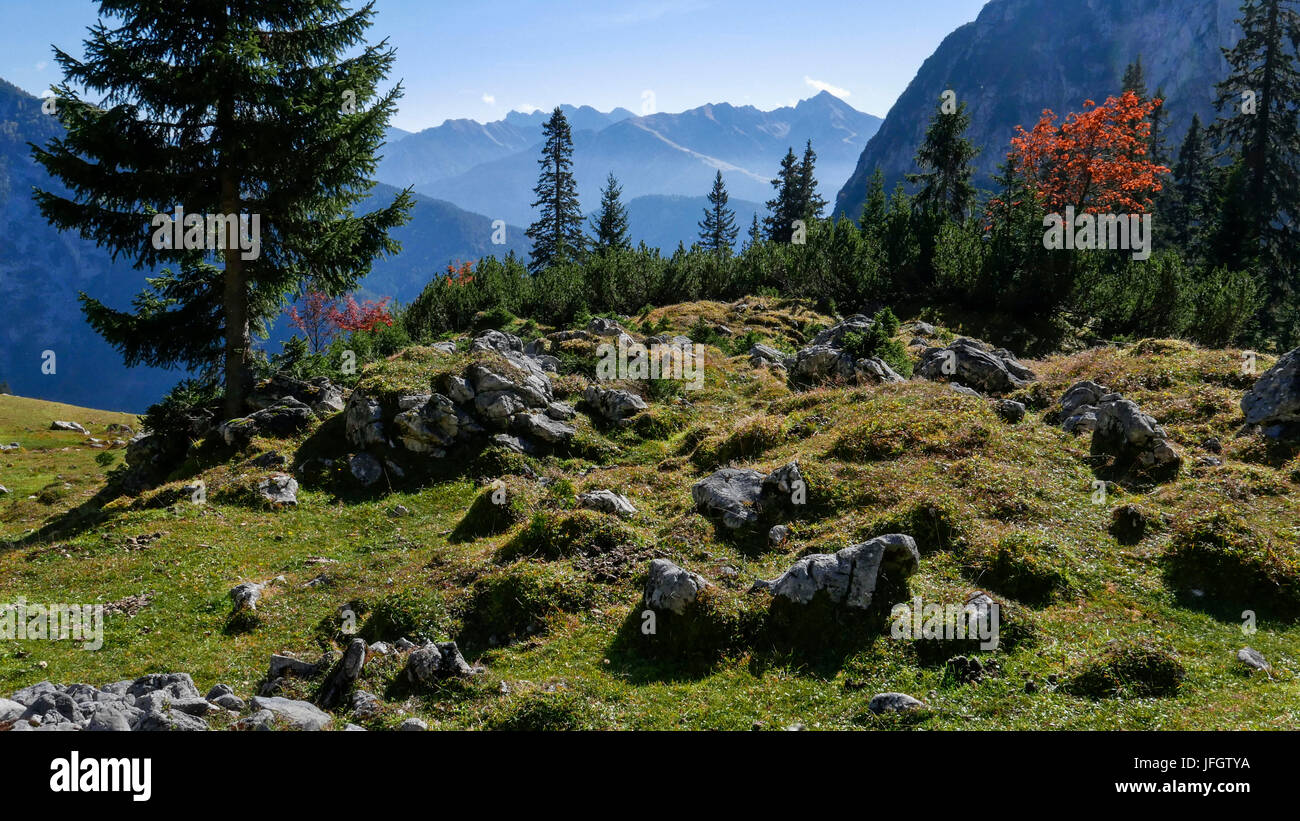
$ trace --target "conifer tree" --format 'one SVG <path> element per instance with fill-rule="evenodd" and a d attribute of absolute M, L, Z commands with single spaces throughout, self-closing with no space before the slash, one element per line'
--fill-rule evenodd
<path fill-rule="evenodd" d="M 594 235 L 592 243 L 592 252 L 601 253 L 610 250 L 626 250 L 631 248 L 627 210 L 621 199 L 622 189 L 614 175 L 609 173 L 606 185 L 602 190 L 600 208 L 591 225 Z"/>
<path fill-rule="evenodd" d="M 704 210 L 704 218 L 698 225 L 700 232 L 700 245 L 707 251 L 724 258 L 730 255 L 739 231 L 734 213 L 728 206 L 728 197 L 721 171 L 717 170 L 714 183 L 708 198 L 709 207 Z"/>
<path fill-rule="evenodd" d="M 754 213 L 748 235 L 747 248 L 752 248 L 760 245 L 763 239 L 759 222 L 758 215 Z"/>
<path fill-rule="evenodd" d="M 1295 111 L 1300 104 L 1300 70 L 1295 47 L 1300 41 L 1300 16 L 1294 0 L 1244 0 L 1239 24 L 1243 32 L 1241 39 L 1223 54 L 1229 65 L 1229 75 L 1218 87 L 1217 106 L 1221 116 L 1210 128 L 1214 143 L 1227 149 L 1240 163 L 1240 181 L 1229 173 L 1219 199 L 1230 212 L 1220 216 L 1216 248 L 1223 249 L 1230 244 L 1223 227 L 1235 223 L 1246 230 L 1245 244 L 1255 249 L 1266 288 L 1265 330 L 1284 344 L 1293 344 L 1300 335 L 1300 287 L 1299 266 L 1300 242 L 1294 222 L 1300 207 L 1300 128 Z M 1228 199 L 1233 196 L 1244 196 L 1240 203 Z M 1229 259 L 1217 259 L 1215 263 L 1230 264 Z"/>
<path fill-rule="evenodd" d="M 579 205 L 576 182 L 572 170 L 572 136 L 570 127 L 562 110 L 557 106 L 543 128 L 545 140 L 539 164 L 541 170 L 538 183 L 534 190 L 538 199 L 532 205 L 541 209 L 538 219 L 530 225 L 526 233 L 532 242 L 530 269 L 535 274 L 562 262 L 577 259 L 584 245 L 583 226 L 584 219 Z"/>
<path fill-rule="evenodd" d="M 374 13 L 372 2 L 354 13 L 337 0 L 249 0 L 245 2 L 167 4 L 140 0 L 106 0 L 99 5 L 104 21 L 90 29 L 84 62 L 55 49 L 65 79 L 55 89 L 55 109 L 67 134 L 33 150 L 34 157 L 69 193 L 35 192 L 41 212 L 54 227 L 76 231 L 143 270 L 168 266 L 149 278 L 130 311 L 115 310 L 83 294 L 81 304 L 91 326 L 122 353 L 128 365 L 183 366 L 223 379 L 226 416 L 241 416 L 251 380 L 252 334 L 280 313 L 287 298 L 310 277 L 315 287 L 335 295 L 351 288 L 376 257 L 398 251 L 388 231 L 404 222 L 412 202 L 407 191 L 376 211 L 357 216 L 352 209 L 373 185 L 374 160 L 402 87 L 379 92 L 396 54 L 386 43 L 364 44 Z M 183 212 L 181 241 L 176 243 L 158 217 Z M 98 96 L 99 103 L 81 100 L 81 90 Z"/>
<path fill-rule="evenodd" d="M 1174 181 L 1166 189 L 1170 195 L 1165 213 L 1167 225 L 1174 242 L 1186 252 L 1198 248 L 1211 208 L 1213 162 L 1199 116 L 1194 114 L 1187 133 L 1179 150 L 1174 170 Z"/>
<path fill-rule="evenodd" d="M 802 205 L 801 217 L 807 224 L 822 217 L 827 203 L 817 192 L 817 182 L 815 176 L 815 165 L 817 157 L 810 138 L 806 144 L 805 150 L 798 168 L 799 190 L 798 194 Z"/>
<path fill-rule="evenodd" d="M 1144 102 L 1148 100 L 1148 89 L 1146 83 L 1140 55 L 1138 55 L 1133 63 L 1127 65 L 1122 78 L 1121 94 L 1130 91 L 1134 92 L 1140 101 Z"/>
<path fill-rule="evenodd" d="M 920 186 L 914 198 L 914 206 L 921 213 L 961 222 L 968 217 L 975 195 L 971 162 L 980 152 L 963 135 L 971 123 L 964 101 L 951 112 L 946 113 L 940 108 L 933 116 L 927 129 L 924 141 L 918 150 L 914 161 L 923 172 L 905 175 L 909 182 Z"/>
<path fill-rule="evenodd" d="M 800 164 L 791 147 L 781 162 L 781 167 L 777 177 L 771 181 L 777 193 L 774 198 L 766 203 L 769 214 L 764 218 L 764 227 L 767 239 L 781 243 L 791 243 L 794 221 L 804 219 L 804 205 L 801 194 Z"/>
<path fill-rule="evenodd" d="M 864 200 L 863 210 L 859 220 L 861 230 L 878 241 L 882 239 L 887 209 L 887 196 L 885 192 L 883 171 L 878 166 L 874 171 L 868 183 L 866 196 Z"/>

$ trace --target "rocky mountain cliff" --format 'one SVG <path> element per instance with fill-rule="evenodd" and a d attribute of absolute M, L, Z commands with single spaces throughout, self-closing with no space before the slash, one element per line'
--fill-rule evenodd
<path fill-rule="evenodd" d="M 1037 0 L 991 0 L 975 20 L 951 33 L 919 70 L 860 157 L 853 174 L 836 198 L 836 211 L 857 218 L 871 174 L 880 167 L 890 188 L 914 167 L 913 159 L 941 94 L 950 88 L 969 106 L 972 122 L 968 135 L 983 151 L 976 161 L 977 183 L 988 188 L 997 164 L 1003 160 L 1016 125 L 1032 126 L 1045 107 L 1061 116 L 1080 109 L 1087 98 L 1099 102 L 1120 90 L 1124 67 L 1140 55 L 1150 91 L 1165 89 L 1170 149 L 1175 150 L 1195 112 L 1205 121 L 1213 116 L 1214 87 L 1228 72 L 1219 48 L 1229 46 L 1238 38 L 1239 0 L 1087 0 L 1066 4 Z"/>

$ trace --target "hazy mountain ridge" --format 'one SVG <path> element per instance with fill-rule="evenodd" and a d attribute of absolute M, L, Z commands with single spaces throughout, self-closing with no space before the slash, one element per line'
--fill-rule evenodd
<path fill-rule="evenodd" d="M 787 148 L 800 152 L 809 138 L 818 154 L 818 175 L 823 195 L 829 200 L 853 168 L 861 149 L 882 121 L 859 111 L 825 91 L 795 105 L 764 112 L 753 106 L 736 106 L 726 103 L 709 104 L 681 112 L 626 117 L 597 130 L 590 127 L 595 117 L 569 115 L 570 107 L 564 107 L 574 133 L 574 171 L 583 205 L 594 206 L 609 173 L 618 177 L 626 201 L 644 196 L 702 196 L 708 192 L 715 170 L 722 170 L 732 198 L 764 203 L 772 194 L 771 181 Z M 521 150 L 508 151 L 519 132 L 507 130 L 511 119 L 488 125 L 441 126 L 391 146 L 376 176 L 390 185 L 414 185 L 418 192 L 452 202 L 469 210 L 520 224 L 530 224 L 540 136 Z M 492 157 L 462 171 L 433 181 L 434 169 L 465 165 L 465 158 L 416 160 L 416 156 L 435 149 L 455 155 L 457 134 L 474 134 L 465 154 Z M 694 234 L 673 237 L 670 245 L 693 239 Z M 649 234 L 663 235 L 663 226 L 647 226 Z M 424 169 L 418 173 L 401 171 L 408 166 Z"/>

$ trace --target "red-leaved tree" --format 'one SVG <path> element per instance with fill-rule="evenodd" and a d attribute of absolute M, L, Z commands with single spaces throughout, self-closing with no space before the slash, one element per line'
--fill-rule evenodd
<path fill-rule="evenodd" d="M 366 300 L 359 304 L 353 295 L 348 295 L 341 309 L 337 308 L 333 311 L 331 318 L 338 329 L 349 332 L 364 331 L 371 331 L 380 325 L 392 326 L 394 320 L 386 307 L 392 298 L 385 297 L 378 301 Z"/>
<path fill-rule="evenodd" d="M 320 291 L 310 290 L 286 310 L 291 326 L 301 331 L 307 339 L 312 353 L 319 353 L 326 348 L 339 332 L 371 331 L 380 325 L 392 326 L 393 318 L 387 307 L 391 297 L 385 297 L 380 300 L 366 300 L 360 303 L 351 294 L 341 301 L 330 297 Z"/>
<path fill-rule="evenodd" d="M 318 353 L 330 344 L 338 329 L 333 318 L 338 309 L 336 300 L 319 291 L 309 290 L 299 301 L 288 308 L 287 313 L 291 326 L 303 332 L 309 343 L 312 353 Z"/>
<path fill-rule="evenodd" d="M 1072 113 L 1058 126 L 1055 113 L 1046 109 L 1031 132 L 1019 126 L 1008 157 L 1025 176 L 1046 212 L 1059 213 L 1071 205 L 1080 213 L 1144 213 L 1151 205 L 1151 197 L 1162 189 L 1160 175 L 1169 173 L 1170 169 L 1152 162 L 1147 156 L 1150 139 L 1150 115 L 1163 101 L 1156 99 L 1145 102 L 1130 90 L 1119 97 L 1110 97 L 1100 107 L 1090 100 L 1084 102 L 1084 111 Z"/>

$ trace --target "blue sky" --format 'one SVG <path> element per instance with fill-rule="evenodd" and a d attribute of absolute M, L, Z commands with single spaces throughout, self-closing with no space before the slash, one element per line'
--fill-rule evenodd
<path fill-rule="evenodd" d="M 860 110 L 883 117 L 922 63 L 949 32 L 976 17 L 985 0 L 926 0 L 910 3 L 899 0 L 623 0 L 619 2 L 581 2 L 577 0 L 378 0 L 373 40 L 387 36 L 399 52 L 393 78 L 402 78 L 406 95 L 392 124 L 412 131 L 436 125 L 449 118 L 500 119 L 509 110 L 548 109 L 560 103 L 588 104 L 605 111 L 620 105 L 633 111 L 678 111 L 715 101 L 768 109 L 789 104 L 827 89 Z M 0 77 L 36 94 L 58 79 L 50 43 L 79 56 L 86 27 L 96 20 L 98 4 L 87 0 L 0 0 Z"/>

